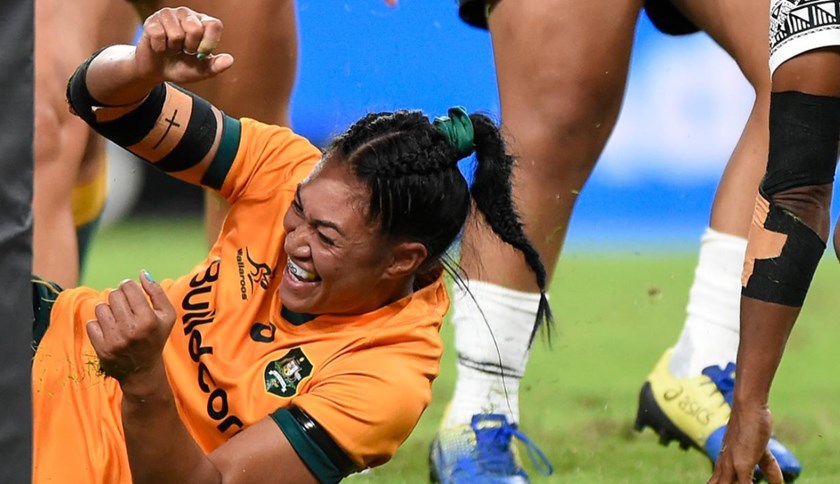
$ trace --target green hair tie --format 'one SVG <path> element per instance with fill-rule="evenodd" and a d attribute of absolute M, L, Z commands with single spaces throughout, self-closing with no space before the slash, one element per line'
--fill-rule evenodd
<path fill-rule="evenodd" d="M 465 108 L 461 106 L 456 106 L 448 110 L 448 116 L 443 116 L 435 118 L 433 122 L 434 127 L 442 133 L 448 142 L 458 153 L 461 157 L 465 157 L 473 153 L 475 141 L 473 124 Z"/>

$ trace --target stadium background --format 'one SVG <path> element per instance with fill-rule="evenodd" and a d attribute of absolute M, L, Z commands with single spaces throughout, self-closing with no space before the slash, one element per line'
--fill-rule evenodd
<path fill-rule="evenodd" d="M 536 483 L 572 482 L 577 484 L 705 482 L 709 475 L 709 461 L 700 453 L 661 448 L 654 433 L 632 431 L 640 385 L 667 346 L 674 344 L 681 328 L 700 235 L 705 227 L 716 183 L 751 106 L 752 94 L 731 60 L 702 34 L 672 39 L 657 32 L 643 16 L 639 25 L 624 110 L 599 165 L 581 197 L 550 294 L 557 321 L 551 344 L 543 337 L 535 344 L 521 390 L 521 427 L 544 450 L 555 467 L 554 477 L 541 478 L 524 459 Z M 453 104 L 497 114 L 498 107 L 489 36 L 458 21 L 454 0 L 401 0 L 398 9 L 387 8 L 381 0 L 299 1 L 301 56 L 298 82 L 293 101 L 293 128 L 320 144 L 368 111 L 415 107 L 437 116 Z M 797 453 L 805 468 L 800 484 L 840 483 L 840 417 L 836 403 L 840 388 L 836 372 L 840 327 L 837 323 L 837 293 L 840 269 L 829 251 L 822 263 L 776 379 L 771 400 L 776 434 Z M 101 231 L 93 245 L 84 283 L 105 288 L 146 268 L 159 279 L 185 273 L 206 251 L 200 217 L 201 191 L 169 180 L 138 162 L 114 160 L 109 220 L 122 219 Z M 434 381 L 432 402 L 414 432 L 387 465 L 350 483 L 428 483 L 427 454 L 455 382 L 455 366 L 451 324 L 443 325 L 445 348 L 440 376 Z"/>
<path fill-rule="evenodd" d="M 728 56 L 703 34 L 672 38 L 659 33 L 643 15 L 639 24 L 623 111 L 610 141 L 581 198 L 569 232 L 568 248 L 609 248 L 631 244 L 635 250 L 694 247 L 707 222 L 713 191 L 731 150 L 737 140 L 752 103 L 752 91 Z M 301 43 L 299 76 L 292 103 L 293 128 L 320 145 L 368 111 L 418 108 L 434 116 L 457 104 L 498 115 L 499 107 L 489 35 L 457 20 L 455 1 L 403 0 L 396 9 L 377 1 L 318 2 L 298 1 Z M 168 179 L 132 161 L 119 158 L 115 161 L 107 220 L 131 214 L 199 213 L 201 205 L 198 191 L 182 186 L 174 187 Z"/>

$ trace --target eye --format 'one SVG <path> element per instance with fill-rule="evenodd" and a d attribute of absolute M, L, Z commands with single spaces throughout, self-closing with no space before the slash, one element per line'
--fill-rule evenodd
<path fill-rule="evenodd" d="M 329 246 L 335 246 L 335 241 L 327 236 L 320 232 L 318 232 L 318 236 L 321 241 L 325 244 Z"/>
<path fill-rule="evenodd" d="M 292 207 L 295 213 L 302 216 L 303 212 L 303 210 L 302 206 L 298 200 L 294 199 L 292 203 Z"/>

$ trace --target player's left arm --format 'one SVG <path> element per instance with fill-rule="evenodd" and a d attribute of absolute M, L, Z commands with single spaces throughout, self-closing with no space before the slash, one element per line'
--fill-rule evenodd
<path fill-rule="evenodd" d="M 440 345 L 437 330 L 431 327 L 416 330 L 418 338 L 412 341 L 381 346 L 368 346 L 363 350 L 349 352 L 328 363 L 320 369 L 304 393 L 293 398 L 289 404 L 270 414 L 271 425 L 264 420 L 242 432 L 210 455 L 220 468 L 236 471 L 242 469 L 242 455 L 254 455 L 269 462 L 273 459 L 281 462 L 290 460 L 293 453 L 296 457 L 297 470 L 324 483 L 335 483 L 355 472 L 386 463 L 413 430 L 431 399 L 431 381 L 439 372 Z M 253 472 L 265 472 L 267 476 L 276 471 L 274 467 L 260 464 Z"/>
<path fill-rule="evenodd" d="M 119 382 L 122 393 L 122 420 L 132 479 L 136 483 L 176 482 L 181 483 L 258 483 L 276 481 L 298 483 L 317 482 L 281 429 L 269 416 L 246 428 L 207 456 L 182 422 L 175 403 L 175 396 L 168 382 L 162 351 L 177 315 L 163 289 L 144 272 L 139 283 L 127 280 L 108 294 L 107 301 L 97 305 L 95 311 L 96 319 L 89 321 L 86 329 L 104 372 Z"/>
<path fill-rule="evenodd" d="M 322 368 L 319 376 L 306 393 L 293 399 L 292 403 L 321 425 L 330 438 L 355 466 L 356 470 L 379 466 L 388 461 L 414 429 L 431 399 L 431 385 L 439 370 L 440 349 L 430 332 L 429 343 L 412 342 L 382 347 L 372 347 L 346 355 L 341 361 L 331 363 L 329 368 Z"/>

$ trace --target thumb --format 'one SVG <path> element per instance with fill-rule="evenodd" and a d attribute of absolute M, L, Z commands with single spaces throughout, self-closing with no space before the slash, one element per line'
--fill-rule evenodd
<path fill-rule="evenodd" d="M 764 453 L 759 461 L 759 467 L 768 483 L 773 484 L 784 484 L 784 478 L 779 465 L 777 461 L 769 449 L 765 449 Z"/>
<path fill-rule="evenodd" d="M 210 56 L 208 60 L 209 62 L 209 67 L 210 71 L 214 74 L 218 74 L 223 72 L 229 69 L 233 65 L 234 59 L 232 55 L 225 53 L 216 55 Z"/>

